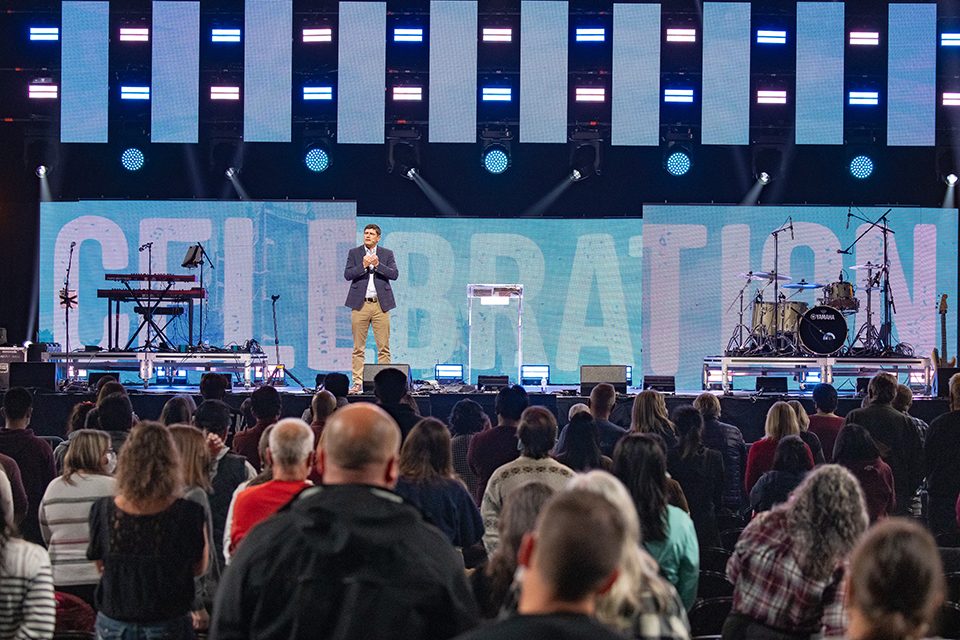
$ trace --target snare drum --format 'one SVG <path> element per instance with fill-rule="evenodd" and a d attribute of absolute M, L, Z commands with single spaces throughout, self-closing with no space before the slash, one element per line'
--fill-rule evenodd
<path fill-rule="evenodd" d="M 795 301 L 788 301 L 780 303 L 780 330 L 785 333 L 796 333 L 801 319 L 808 309 L 807 303 Z M 752 322 L 754 329 L 761 327 L 766 331 L 767 335 L 773 335 L 775 331 L 774 319 L 775 309 L 775 302 L 753 302 Z"/>
<path fill-rule="evenodd" d="M 859 301 L 854 294 L 854 287 L 851 282 L 841 281 L 829 284 L 823 288 L 823 297 L 821 301 L 824 306 L 832 307 L 839 310 L 844 313 L 856 313 L 859 309 Z"/>

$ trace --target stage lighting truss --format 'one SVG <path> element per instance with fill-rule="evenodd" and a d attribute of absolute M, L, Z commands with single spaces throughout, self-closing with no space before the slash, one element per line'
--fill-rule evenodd
<path fill-rule="evenodd" d="M 496 129 L 487 128 L 480 130 L 481 148 L 481 164 L 488 173 L 499 176 L 508 170 L 512 163 L 512 148 L 513 132 L 508 128 Z"/>
<path fill-rule="evenodd" d="M 387 135 L 388 147 L 388 172 L 396 174 L 408 180 L 414 180 L 420 171 L 420 145 L 421 133 L 416 127 L 401 127 L 397 126 L 390 129 Z"/>
<path fill-rule="evenodd" d="M 569 136 L 569 143 L 571 151 L 569 176 L 572 181 L 578 182 L 601 173 L 601 155 L 600 144 L 602 140 L 601 133 L 595 129 L 576 129 Z"/>
<path fill-rule="evenodd" d="M 325 146 L 320 144 L 312 144 L 307 149 L 304 155 L 304 163 L 307 169 L 314 173 L 321 173 L 327 170 L 330 166 L 331 162 L 331 158 L 329 153 Z"/>
<path fill-rule="evenodd" d="M 868 178 L 873 174 L 875 167 L 874 162 L 871 157 L 864 154 L 859 154 L 852 158 L 849 163 L 849 172 L 852 177 L 859 180 L 864 180 Z"/>
<path fill-rule="evenodd" d="M 122 152 L 120 160 L 121 160 L 122 167 L 128 171 L 135 172 L 140 170 L 144 167 L 146 159 L 143 151 L 135 147 L 129 147 Z"/>

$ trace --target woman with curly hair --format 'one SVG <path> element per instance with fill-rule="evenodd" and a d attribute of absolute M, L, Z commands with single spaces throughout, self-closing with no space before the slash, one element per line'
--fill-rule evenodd
<path fill-rule="evenodd" d="M 678 440 L 674 424 L 670 421 L 663 394 L 655 390 L 644 390 L 635 397 L 632 410 L 630 431 L 634 433 L 650 433 L 660 436 L 665 443 L 668 452 L 675 448 Z"/>
<path fill-rule="evenodd" d="M 596 616 L 603 623 L 635 639 L 661 640 L 665 638 L 688 638 L 690 633 L 689 624 L 683 604 L 674 586 L 661 576 L 656 562 L 641 546 L 640 524 L 631 497 L 625 486 L 611 474 L 596 470 L 574 477 L 563 490 L 585 490 L 599 494 L 612 504 L 622 514 L 627 532 L 621 552 L 618 577 L 609 590 L 597 600 Z"/>
<path fill-rule="evenodd" d="M 133 428 L 119 456 L 116 474 L 118 496 L 114 498 L 102 498 L 93 504 L 90 517 L 90 543 L 86 557 L 95 561 L 102 574 L 96 597 L 98 612 L 96 624 L 97 637 L 141 637 L 192 638 L 193 633 L 190 613 L 194 597 L 194 577 L 205 573 L 208 562 L 206 517 L 201 506 L 181 498 L 183 479 L 180 457 L 168 429 L 159 423 L 142 422 Z"/>
<path fill-rule="evenodd" d="M 850 564 L 850 576 L 847 586 L 847 603 L 850 621 L 846 636 L 852 640 L 912 640 L 929 637 L 932 623 L 939 607 L 945 599 L 946 587 L 939 552 L 932 535 L 923 527 L 906 519 L 894 518 L 885 521 L 872 528 L 863 538 L 853 552 Z"/>
<path fill-rule="evenodd" d="M 774 634 L 802 638 L 822 632 L 824 636 L 843 635 L 845 624 L 843 606 L 843 562 L 868 525 L 868 518 L 859 482 L 849 471 L 838 465 L 824 465 L 812 471 L 795 491 L 789 501 L 757 516 L 742 532 L 726 568 L 727 579 L 734 584 L 733 608 L 723 628 L 723 638 L 768 637 Z"/>

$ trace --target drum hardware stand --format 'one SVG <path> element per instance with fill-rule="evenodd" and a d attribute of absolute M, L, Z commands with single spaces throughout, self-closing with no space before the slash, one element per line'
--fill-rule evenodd
<path fill-rule="evenodd" d="M 751 270 L 748 275 L 743 286 L 732 303 L 728 307 L 725 313 L 729 313 L 735 304 L 739 303 L 738 318 L 738 322 L 728 343 L 726 349 L 727 355 L 738 354 L 742 354 L 746 351 L 746 346 L 753 338 L 753 330 L 744 324 L 744 295 L 747 288 L 751 285 L 753 272 Z M 746 331 L 749 337 L 745 343 L 744 339 L 744 331 Z M 762 294 L 758 294 L 758 298 Z"/>
<path fill-rule="evenodd" d="M 781 348 L 780 340 L 782 336 L 782 331 L 780 314 L 783 302 L 781 299 L 779 289 L 779 235 L 789 230 L 792 240 L 794 236 L 792 216 L 788 216 L 788 219 L 777 229 L 771 233 L 774 239 L 774 269 L 772 273 L 774 289 L 774 333 L 771 346 L 774 354 L 778 354 L 791 351 L 795 351 L 795 344 L 791 350 L 789 340 L 785 348 Z"/>
<path fill-rule="evenodd" d="M 284 376 L 288 376 L 292 379 L 305 391 L 307 390 L 303 383 L 290 371 L 285 369 L 284 365 L 280 362 L 279 340 L 276 304 L 280 297 L 279 293 L 276 295 L 271 295 L 272 307 L 272 314 L 275 344 L 276 365 L 269 377 L 263 384 L 275 387 L 283 382 L 280 378 L 280 371 L 284 370 Z"/>
<path fill-rule="evenodd" d="M 77 303 L 77 295 L 76 291 L 71 291 L 70 286 L 70 277 L 72 266 L 72 257 L 77 243 L 72 241 L 69 248 L 68 264 L 66 270 L 63 288 L 59 293 L 60 304 L 64 311 L 65 327 L 66 331 L 65 344 L 65 352 L 68 357 L 66 364 L 66 374 L 63 381 L 64 388 L 74 381 L 74 371 L 70 365 L 69 356 L 71 352 L 70 333 L 70 311 Z"/>
<path fill-rule="evenodd" d="M 872 229 L 877 228 L 881 231 L 883 238 L 883 258 L 875 280 L 871 276 L 872 269 L 868 269 L 868 322 L 858 331 L 857 336 L 851 346 L 852 351 L 856 342 L 862 336 L 863 346 L 862 350 L 877 355 L 900 354 L 904 350 L 900 345 L 893 345 L 892 326 L 892 317 L 896 312 L 890 284 L 889 271 L 889 234 L 896 234 L 888 226 L 888 215 L 893 209 L 888 209 L 876 220 L 872 221 L 860 215 L 848 211 L 848 216 L 865 222 L 869 225 L 847 248 L 837 251 L 842 254 L 849 254 L 851 249 Z M 871 292 L 869 289 L 880 283 L 883 300 L 882 322 L 878 331 L 872 324 Z M 902 345 L 907 349 L 912 350 L 908 345 Z"/>

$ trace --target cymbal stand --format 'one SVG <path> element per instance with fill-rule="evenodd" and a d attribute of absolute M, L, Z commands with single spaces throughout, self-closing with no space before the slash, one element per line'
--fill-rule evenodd
<path fill-rule="evenodd" d="M 63 287 L 59 294 L 60 303 L 64 311 L 65 327 L 66 331 L 65 342 L 65 353 L 67 354 L 65 382 L 68 386 L 73 381 L 74 377 L 74 371 L 70 363 L 69 357 L 71 352 L 70 333 L 70 311 L 77 302 L 77 297 L 70 289 L 70 276 L 72 268 L 72 258 L 76 244 L 76 241 L 70 243 L 68 260 Z"/>
<path fill-rule="evenodd" d="M 793 233 L 792 217 L 788 217 L 788 219 L 777 229 L 770 233 L 774 239 L 774 268 L 772 272 L 772 276 L 774 288 L 774 329 L 771 346 L 774 354 L 790 350 L 781 347 L 780 340 L 782 336 L 781 316 L 782 302 L 779 289 L 779 235 L 789 230 L 792 237 Z"/>
<path fill-rule="evenodd" d="M 897 351 L 897 346 L 892 344 L 892 314 L 896 314 L 889 281 L 889 234 L 896 234 L 889 228 L 887 215 L 893 210 L 888 208 L 878 219 L 872 220 L 848 211 L 848 216 L 865 222 L 869 225 L 848 247 L 837 251 L 842 254 L 849 254 L 852 248 L 870 231 L 875 228 L 879 229 L 883 236 L 883 260 L 875 277 L 872 273 L 873 269 L 868 269 L 867 280 L 868 312 L 867 322 L 858 331 L 848 351 L 862 355 L 880 355 Z M 872 298 L 870 289 L 880 283 L 883 299 L 883 320 L 879 329 L 872 323 Z M 859 348 L 855 347 L 858 342 L 863 346 Z"/>
<path fill-rule="evenodd" d="M 733 305 L 739 303 L 738 322 L 727 344 L 726 351 L 726 355 L 737 354 L 742 354 L 746 346 L 744 339 L 744 333 L 745 329 L 748 334 L 752 334 L 752 330 L 744 324 L 744 296 L 746 289 L 750 286 L 752 279 L 748 277 L 734 300 L 726 310 L 727 314 L 732 309 Z"/>

